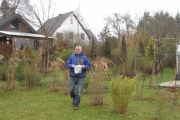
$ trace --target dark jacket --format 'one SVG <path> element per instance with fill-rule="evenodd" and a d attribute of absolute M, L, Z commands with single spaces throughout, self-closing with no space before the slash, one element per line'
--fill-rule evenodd
<path fill-rule="evenodd" d="M 79 55 L 75 53 L 76 54 L 71 55 L 66 62 L 66 66 L 69 70 L 70 68 L 70 71 L 69 76 L 72 77 L 77 77 L 84 78 L 85 76 L 86 70 L 89 70 L 90 68 L 90 63 L 88 59 L 85 55 L 82 54 L 84 53 L 80 53 Z M 77 65 L 84 65 L 85 67 L 86 68 L 82 69 L 82 72 L 77 74 L 74 72 L 74 68 L 72 68 L 72 64 Z"/>

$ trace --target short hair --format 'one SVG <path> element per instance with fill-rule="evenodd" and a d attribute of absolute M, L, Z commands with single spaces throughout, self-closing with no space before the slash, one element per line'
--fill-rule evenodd
<path fill-rule="evenodd" d="M 74 48 L 77 49 L 75 48 L 80 48 L 82 51 L 82 47 L 78 45 Z"/>

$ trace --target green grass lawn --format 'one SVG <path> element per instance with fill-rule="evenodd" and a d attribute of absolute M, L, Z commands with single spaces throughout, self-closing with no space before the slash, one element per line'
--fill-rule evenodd
<path fill-rule="evenodd" d="M 108 89 L 104 94 L 104 105 L 99 107 L 91 106 L 90 101 L 90 96 L 87 92 L 83 92 L 81 102 L 79 106 L 79 110 L 73 110 L 72 100 L 70 96 L 66 95 L 61 91 L 56 93 L 50 92 L 46 84 L 48 80 L 47 78 L 42 79 L 44 80 L 42 86 L 38 86 L 32 90 L 28 90 L 25 88 L 21 88 L 11 91 L 7 91 L 1 88 L 0 95 L 0 120 L 180 120 L 180 93 L 177 91 L 176 96 L 173 92 L 169 92 L 164 88 L 155 89 L 149 87 L 149 78 L 147 77 L 145 81 L 144 88 L 142 98 L 140 94 L 142 89 L 142 80 L 138 80 L 138 85 L 139 99 L 136 99 L 136 90 L 134 93 L 131 101 L 129 105 L 127 113 L 123 115 L 117 115 L 113 109 L 113 105 L 110 94 Z M 174 76 L 170 73 L 174 73 L 172 69 L 165 69 L 166 74 L 163 74 L 163 81 L 167 81 Z M 174 94 L 177 98 L 174 104 Z M 106 81 L 107 85 L 111 81 Z M 157 79 L 155 76 L 155 80 Z"/>

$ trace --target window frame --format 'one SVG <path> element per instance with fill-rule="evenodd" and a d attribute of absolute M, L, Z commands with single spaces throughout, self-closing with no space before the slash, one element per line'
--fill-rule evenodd
<path fill-rule="evenodd" d="M 83 33 L 81 33 L 81 39 L 84 40 L 85 40 L 85 34 Z"/>
<path fill-rule="evenodd" d="M 73 24 L 73 19 L 71 19 L 70 24 Z"/>
<path fill-rule="evenodd" d="M 14 22 L 13 20 L 10 24 L 10 29 L 13 30 L 19 30 L 19 23 L 16 19 Z"/>

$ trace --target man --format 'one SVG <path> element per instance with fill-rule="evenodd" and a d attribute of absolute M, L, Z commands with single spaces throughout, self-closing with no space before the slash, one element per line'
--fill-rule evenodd
<path fill-rule="evenodd" d="M 71 98 L 73 98 L 73 102 L 72 104 L 74 105 L 74 109 L 77 110 L 78 110 L 78 106 L 80 102 L 81 95 L 83 86 L 84 84 L 84 80 L 86 72 L 86 70 L 89 70 L 90 68 L 90 63 L 88 59 L 85 55 L 83 55 L 82 51 L 82 47 L 80 46 L 76 46 L 75 49 L 75 54 L 71 55 L 68 59 L 66 63 L 66 67 L 71 70 L 70 71 L 69 75 L 70 77 L 69 84 L 69 89 Z M 78 66 L 82 67 L 82 71 L 81 69 L 80 73 L 75 73 L 75 70 L 77 66 L 80 67 Z M 77 85 L 76 94 L 75 91 L 75 86 Z"/>

